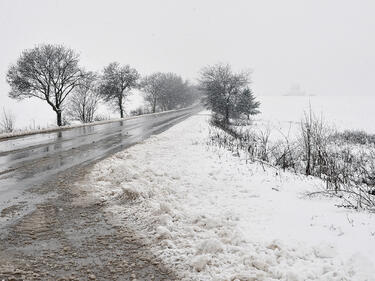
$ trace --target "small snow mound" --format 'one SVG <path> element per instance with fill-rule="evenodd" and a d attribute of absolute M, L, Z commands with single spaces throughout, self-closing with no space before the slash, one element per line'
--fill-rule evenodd
<path fill-rule="evenodd" d="M 159 215 L 158 222 L 162 225 L 167 226 L 171 224 L 172 224 L 172 217 L 168 214 L 164 214 L 160 216 Z"/>
<path fill-rule="evenodd" d="M 160 202 L 159 207 L 154 213 L 156 215 L 167 214 L 171 214 L 172 212 L 170 207 L 167 203 L 163 202 Z"/>
<path fill-rule="evenodd" d="M 337 253 L 335 247 L 331 245 L 321 245 L 314 247 L 314 253 L 316 257 L 321 258 L 331 258 L 335 257 Z"/>
<path fill-rule="evenodd" d="M 127 159 L 127 157 L 131 154 L 127 154 L 125 153 L 121 152 L 114 155 L 117 159 L 119 159 L 123 160 Z"/>
<path fill-rule="evenodd" d="M 282 248 L 282 244 L 281 241 L 277 240 L 275 240 L 271 242 L 267 247 L 268 249 L 275 250 L 279 250 L 279 252 Z"/>
<path fill-rule="evenodd" d="M 240 246 L 244 243 L 246 243 L 246 240 L 243 233 L 240 229 L 236 229 L 225 227 L 224 227 L 218 231 L 218 235 L 223 243 L 226 244 L 228 244 L 234 246 Z"/>
<path fill-rule="evenodd" d="M 207 229 L 211 229 L 221 227 L 219 226 L 223 226 L 222 225 L 220 221 L 211 217 L 200 216 L 196 218 L 196 220 L 198 225 Z"/>
<path fill-rule="evenodd" d="M 240 273 L 235 275 L 230 278 L 231 281 L 254 281 L 265 280 L 263 279 L 264 278 L 260 279 L 260 276 L 253 273 L 249 273 L 243 272 L 245 273 Z"/>
<path fill-rule="evenodd" d="M 261 271 L 267 272 L 269 268 L 269 265 L 266 263 L 258 259 L 259 260 L 256 260 L 252 261 L 252 266 L 257 269 Z"/>
<path fill-rule="evenodd" d="M 215 239 L 208 239 L 200 243 L 199 247 L 197 252 L 200 254 L 201 253 L 208 253 L 213 254 L 221 252 L 223 252 L 223 245 L 219 240 Z"/>
<path fill-rule="evenodd" d="M 161 240 L 166 239 L 172 239 L 172 234 L 166 227 L 162 226 L 158 226 L 156 229 L 156 237 Z"/>
<path fill-rule="evenodd" d="M 195 257 L 191 260 L 190 265 L 198 272 L 202 271 L 209 262 L 210 262 L 211 258 L 209 256 L 205 255 L 200 255 Z"/>
<path fill-rule="evenodd" d="M 123 192 L 122 197 L 123 197 L 130 200 L 134 200 L 138 199 L 141 195 L 141 193 L 133 187 L 129 186 L 127 187 L 123 187 L 122 190 Z"/>
<path fill-rule="evenodd" d="M 300 278 L 299 278 L 297 274 L 294 272 L 288 271 L 290 272 L 287 272 L 286 276 L 286 280 L 291 281 L 299 281 L 302 279 Z"/>
<path fill-rule="evenodd" d="M 123 184 L 121 190 L 122 188 L 122 192 L 121 196 L 123 199 L 134 200 L 141 198 L 141 199 L 145 199 L 150 198 L 153 196 L 153 192 L 149 188 L 138 186 L 131 184 Z"/>
<path fill-rule="evenodd" d="M 174 243 L 170 240 L 167 239 L 167 240 L 160 241 L 162 242 L 160 243 L 162 247 L 166 248 L 173 249 L 176 247 Z"/>

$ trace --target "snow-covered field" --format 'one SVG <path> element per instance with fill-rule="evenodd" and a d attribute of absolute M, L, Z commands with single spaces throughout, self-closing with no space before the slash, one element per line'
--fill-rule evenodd
<path fill-rule="evenodd" d="M 308 111 L 310 106 L 312 110 L 316 115 L 321 116 L 329 123 L 335 125 L 340 130 L 350 129 L 359 130 L 364 130 L 370 133 L 375 133 L 375 124 L 371 118 L 375 104 L 375 96 L 264 96 L 258 98 L 261 102 L 261 109 L 262 113 L 258 117 L 264 120 L 275 122 L 299 122 L 303 115 L 304 111 Z"/>
<path fill-rule="evenodd" d="M 149 242 L 152 251 L 180 275 L 181 280 L 375 280 L 375 218 L 372 214 L 335 207 L 337 200 L 328 198 L 305 198 L 305 192 L 319 189 L 323 184 L 320 180 L 292 174 L 254 164 L 247 164 L 224 149 L 207 146 L 209 113 L 202 112 L 164 132 L 96 164 L 88 175 L 72 189 L 77 192 L 76 204 L 90 204 L 102 201 L 107 203 L 108 216 L 117 224 L 121 224 L 124 218 L 131 219 L 137 229 Z"/>
<path fill-rule="evenodd" d="M 261 105 L 261 114 L 256 116 L 256 119 L 261 121 L 264 125 L 269 126 L 274 137 L 278 135 L 281 130 L 285 135 L 291 128 L 291 133 L 295 132 L 305 112 L 308 112 L 310 107 L 312 111 L 318 118 L 322 118 L 327 125 L 341 131 L 349 129 L 354 130 L 363 130 L 369 133 L 375 134 L 375 124 L 372 117 L 375 104 L 375 96 L 293 96 L 264 96 L 259 98 Z"/>

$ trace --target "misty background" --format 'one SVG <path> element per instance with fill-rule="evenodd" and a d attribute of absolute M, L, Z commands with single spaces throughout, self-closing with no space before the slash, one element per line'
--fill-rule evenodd
<path fill-rule="evenodd" d="M 143 75 L 158 71 L 176 73 L 195 83 L 202 66 L 221 62 L 230 63 L 235 70 L 250 69 L 252 73 L 252 87 L 256 96 L 264 103 L 263 112 L 271 118 L 289 119 L 280 115 L 280 102 L 298 117 L 305 102 L 292 101 L 291 97 L 272 98 L 276 96 L 289 95 L 298 88 L 301 93 L 325 98 L 332 104 L 336 103 L 342 104 L 341 109 L 347 120 L 361 114 L 350 126 L 357 127 L 370 119 L 367 113 L 372 111 L 375 92 L 374 78 L 375 58 L 375 38 L 373 34 L 375 27 L 375 2 L 370 0 L 351 1 L 347 0 L 313 1 L 290 0 L 278 1 L 160 1 L 36 0 L 30 1 L 0 0 L 0 108 L 10 109 L 16 116 L 16 127 L 29 126 L 32 122 L 44 126 L 54 122 L 55 115 L 45 102 L 33 99 L 17 102 L 8 98 L 9 87 L 4 79 L 10 64 L 15 63 L 21 52 L 40 43 L 62 44 L 79 51 L 82 65 L 88 70 L 101 71 L 105 65 L 113 61 L 131 65 Z M 353 109 L 353 99 L 362 99 L 364 105 Z M 133 96 L 133 102 L 138 103 L 140 98 Z M 327 103 L 321 99 L 318 103 L 323 106 Z M 366 128 L 375 131 L 372 127 Z"/>

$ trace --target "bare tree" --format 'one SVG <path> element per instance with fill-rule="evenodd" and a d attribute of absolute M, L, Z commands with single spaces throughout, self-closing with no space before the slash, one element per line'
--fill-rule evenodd
<path fill-rule="evenodd" d="M 10 97 L 20 100 L 26 98 L 36 97 L 47 102 L 57 114 L 57 126 L 62 126 L 62 107 L 64 102 L 68 96 L 81 82 L 84 76 L 84 73 L 79 66 L 79 55 L 73 50 L 60 45 L 43 44 L 31 49 L 23 51 L 20 57 L 14 65 L 10 66 L 7 75 L 7 81 L 11 87 Z"/>
<path fill-rule="evenodd" d="M 15 125 L 15 117 L 10 111 L 6 111 L 3 107 L 3 113 L 0 120 L 0 132 L 3 132 L 8 133 L 13 132 Z"/>
<path fill-rule="evenodd" d="M 230 119 L 235 112 L 237 101 L 241 94 L 250 83 L 248 72 L 234 73 L 233 72 L 229 64 L 216 64 L 216 65 L 203 68 L 201 72 L 200 82 L 201 88 L 204 92 L 206 96 L 205 100 L 206 106 L 212 110 L 217 114 L 219 114 L 224 117 L 224 121 L 228 124 Z"/>
<path fill-rule="evenodd" d="M 158 72 L 145 77 L 142 79 L 141 86 L 142 89 L 145 93 L 145 99 L 151 106 L 152 113 L 155 113 L 158 102 L 161 97 L 163 93 L 163 73 Z"/>
<path fill-rule="evenodd" d="M 99 87 L 99 92 L 104 101 L 114 103 L 118 110 L 122 119 L 124 116 L 124 105 L 126 98 L 129 93 L 131 89 L 137 87 L 140 76 L 136 69 L 132 68 L 128 65 L 122 66 L 116 62 L 114 62 L 105 67 L 103 73 Z"/>
<path fill-rule="evenodd" d="M 78 86 L 70 97 L 67 106 L 66 113 L 69 118 L 73 120 L 78 120 L 84 123 L 89 123 L 94 121 L 94 116 L 97 110 L 98 105 L 100 98 L 97 90 L 96 83 L 97 76 L 91 72 L 86 74 L 86 76 L 81 85 Z"/>

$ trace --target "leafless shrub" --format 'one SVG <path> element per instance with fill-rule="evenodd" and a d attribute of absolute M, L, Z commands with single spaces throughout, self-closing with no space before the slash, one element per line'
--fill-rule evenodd
<path fill-rule="evenodd" d="M 66 114 L 69 120 L 77 120 L 83 123 L 89 123 L 93 122 L 98 106 L 100 98 L 97 88 L 96 83 L 97 75 L 91 72 L 88 72 L 82 82 L 82 84 L 76 87 L 69 100 L 67 106 L 66 110 Z"/>
<path fill-rule="evenodd" d="M 318 118 L 315 116 L 310 108 L 309 112 L 305 113 L 304 118 L 301 122 L 301 145 L 303 153 L 303 160 L 305 164 L 305 175 L 321 175 L 324 171 L 327 165 L 327 153 L 329 138 L 331 131 L 324 121 L 322 117 Z"/>
<path fill-rule="evenodd" d="M 350 143 L 355 144 L 366 145 L 370 144 L 375 145 L 375 134 L 369 134 L 363 131 L 353 130 L 347 130 L 343 132 L 337 132 L 331 136 L 332 140 L 338 143 Z"/>
<path fill-rule="evenodd" d="M 264 129 L 260 129 L 257 135 L 257 139 L 256 143 L 258 143 L 258 157 L 263 161 L 269 162 L 270 158 L 269 159 L 270 149 L 270 137 L 271 131 L 269 126 L 268 126 Z"/>
<path fill-rule="evenodd" d="M 223 123 L 214 118 L 211 122 L 209 144 L 227 148 L 235 155 L 245 155 L 246 160 L 255 161 L 274 167 L 291 170 L 295 172 L 318 177 L 326 181 L 326 189 L 310 195 L 319 194 L 325 194 L 340 197 L 344 202 L 343 206 L 357 209 L 362 208 L 375 211 L 375 146 L 371 145 L 359 146 L 350 142 L 337 144 L 333 136 L 337 133 L 324 123 L 323 118 L 316 118 L 311 111 L 305 115 L 300 128 L 300 138 L 296 140 L 290 140 L 289 135 L 283 135 L 283 139 L 275 142 L 270 141 L 270 127 L 256 131 L 250 127 L 243 128 Z"/>
<path fill-rule="evenodd" d="M 300 151 L 298 147 L 295 142 L 290 141 L 288 137 L 283 140 L 277 141 L 272 147 L 272 159 L 275 166 L 279 167 L 285 171 L 285 170 L 290 169 L 294 172 L 297 172 L 298 166 L 297 164 L 300 158 Z"/>
<path fill-rule="evenodd" d="M 98 122 L 99 121 L 104 121 L 109 120 L 111 119 L 109 115 L 107 116 L 103 114 L 96 114 L 94 117 L 94 121 Z"/>
<path fill-rule="evenodd" d="M 140 192 L 132 188 L 123 188 L 122 190 L 123 192 L 121 196 L 123 199 L 134 200 L 138 199 L 140 196 Z"/>
<path fill-rule="evenodd" d="M 10 133 L 14 131 L 15 123 L 15 117 L 10 111 L 6 111 L 3 107 L 3 113 L 0 119 L 0 132 L 6 133 Z"/>
<path fill-rule="evenodd" d="M 373 148 L 369 148 L 359 151 L 354 151 L 349 147 L 345 147 L 329 153 L 328 159 L 327 172 L 322 177 L 326 182 L 326 193 L 330 193 L 345 199 L 348 206 L 358 209 L 359 208 L 365 208 L 375 210 L 375 152 Z"/>

